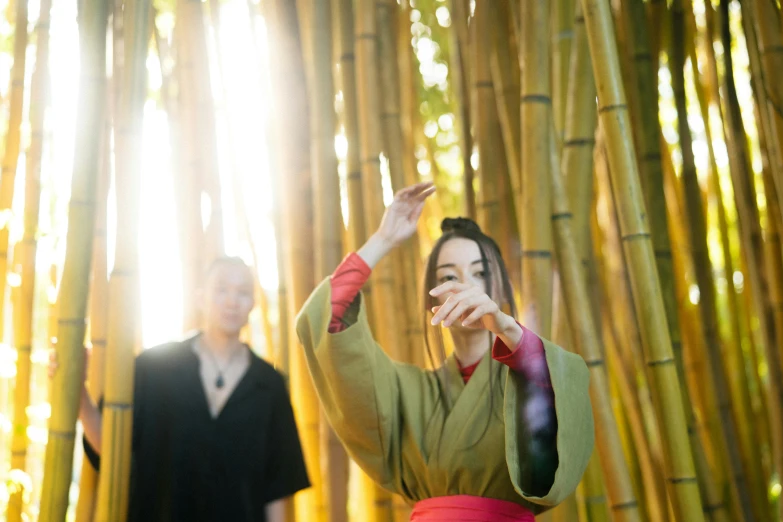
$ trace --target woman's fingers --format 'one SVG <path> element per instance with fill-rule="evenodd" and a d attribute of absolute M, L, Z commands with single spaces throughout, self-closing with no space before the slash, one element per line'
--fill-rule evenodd
<path fill-rule="evenodd" d="M 429 294 L 434 297 L 438 297 L 450 292 L 461 292 L 475 287 L 454 281 L 449 281 L 442 284 L 431 290 Z"/>
<path fill-rule="evenodd" d="M 463 320 L 462 325 L 465 326 L 470 326 L 480 321 L 482 317 L 488 314 L 494 313 L 497 307 L 497 305 L 493 301 L 489 300 L 485 302 L 478 306 Z"/>
<path fill-rule="evenodd" d="M 422 182 L 402 189 L 394 196 L 399 199 L 407 199 L 413 196 L 420 196 L 424 192 L 431 189 L 434 193 L 434 183 L 430 182 Z"/>
<path fill-rule="evenodd" d="M 462 286 L 466 287 L 463 291 L 456 293 L 448 298 L 435 315 L 432 320 L 432 324 L 435 325 L 443 321 L 448 317 L 451 316 L 456 307 L 468 299 L 475 297 L 480 291 L 477 287 L 462 285 Z M 455 315 L 452 320 L 457 318 L 466 311 L 464 309 L 459 314 Z M 449 326 L 450 324 L 445 324 L 445 326 Z"/>
<path fill-rule="evenodd" d="M 479 306 L 483 304 L 488 297 L 484 294 L 467 296 L 466 296 L 460 300 L 450 313 L 447 315 L 443 321 L 443 325 L 446 327 L 450 327 L 467 313 Z"/>

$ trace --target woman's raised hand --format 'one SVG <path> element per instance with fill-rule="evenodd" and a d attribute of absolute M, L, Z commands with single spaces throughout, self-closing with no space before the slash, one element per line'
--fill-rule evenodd
<path fill-rule="evenodd" d="M 393 201 L 385 212 L 378 230 L 377 235 L 392 246 L 396 246 L 408 239 L 416 232 L 418 220 L 422 212 L 426 199 L 435 192 L 435 185 L 429 181 L 404 188 L 396 193 Z"/>
<path fill-rule="evenodd" d="M 433 307 L 432 311 L 434 315 L 431 322 L 434 326 L 442 323 L 445 327 L 452 327 L 459 321 L 463 327 L 477 329 L 486 329 L 499 336 L 506 335 L 515 330 L 521 330 L 514 319 L 500 310 L 496 302 L 492 300 L 482 288 L 478 286 L 449 281 L 431 290 L 429 295 L 436 297 L 448 296 L 443 305 Z"/>

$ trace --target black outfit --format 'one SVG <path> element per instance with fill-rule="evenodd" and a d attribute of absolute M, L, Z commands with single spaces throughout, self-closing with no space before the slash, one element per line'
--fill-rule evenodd
<path fill-rule="evenodd" d="M 128 522 L 266 522 L 265 504 L 310 487 L 291 405 L 282 376 L 252 352 L 249 367 L 216 418 L 211 416 L 199 373 L 199 359 L 194 351 L 192 338 L 183 342 L 171 343 L 146 350 L 136 358 L 133 425 L 132 460 Z M 99 468 L 100 458 L 85 439 L 85 453 L 94 467 Z"/>

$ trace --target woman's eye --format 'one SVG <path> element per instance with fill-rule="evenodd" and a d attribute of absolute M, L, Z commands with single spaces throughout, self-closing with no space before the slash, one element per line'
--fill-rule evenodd
<path fill-rule="evenodd" d="M 474 276 L 480 278 L 484 278 L 487 276 L 487 272 L 483 270 L 482 270 L 475 273 Z"/>
<path fill-rule="evenodd" d="M 439 281 L 441 284 L 447 282 L 456 280 L 456 277 L 452 275 L 447 275 L 440 278 Z"/>

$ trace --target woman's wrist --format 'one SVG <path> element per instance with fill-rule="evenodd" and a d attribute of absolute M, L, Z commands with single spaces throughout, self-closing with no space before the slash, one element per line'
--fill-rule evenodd
<path fill-rule="evenodd" d="M 502 312 L 501 313 L 502 320 L 498 322 L 500 326 L 500 331 L 496 335 L 506 344 L 509 349 L 513 350 L 519 343 L 524 335 L 524 331 L 514 318 Z"/>
<path fill-rule="evenodd" d="M 379 232 L 375 232 L 367 241 L 357 252 L 357 253 L 367 264 L 370 268 L 374 268 L 380 260 L 392 250 L 396 245 L 394 242 L 384 236 Z"/>

